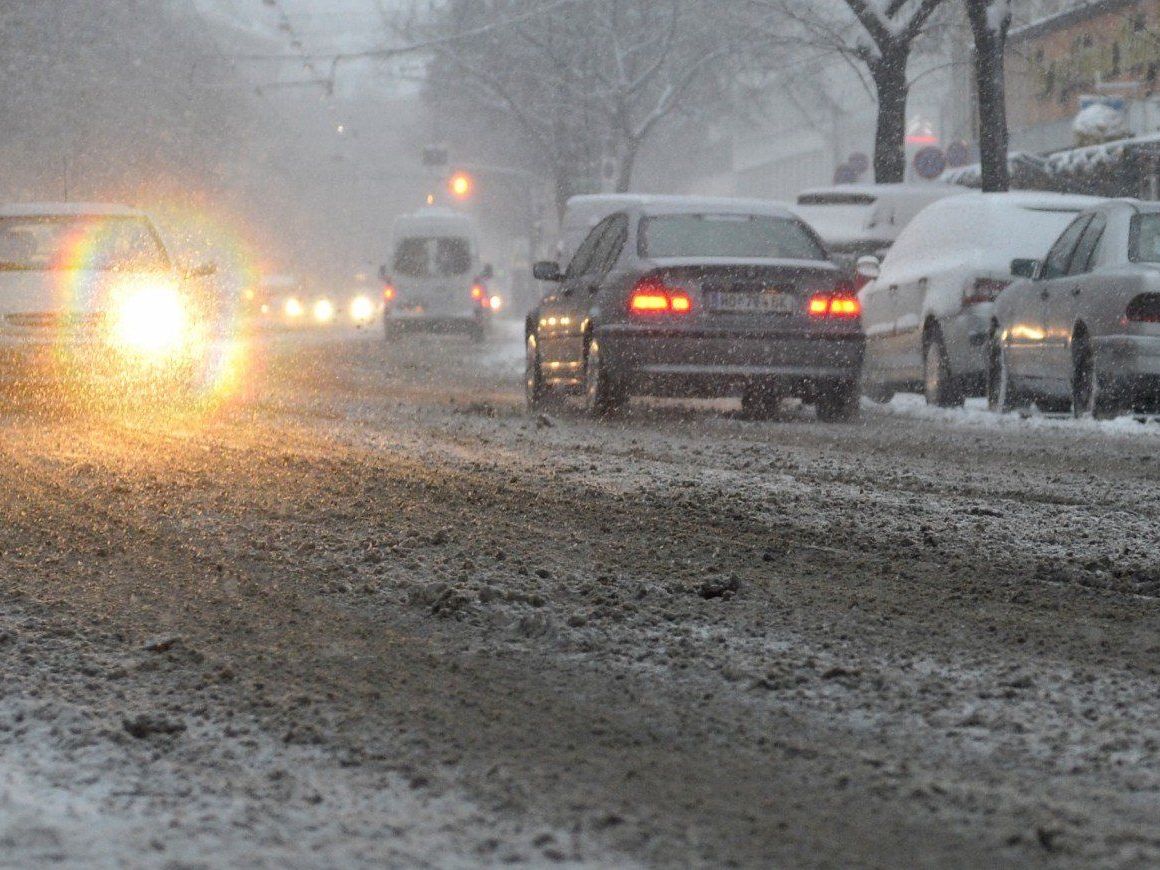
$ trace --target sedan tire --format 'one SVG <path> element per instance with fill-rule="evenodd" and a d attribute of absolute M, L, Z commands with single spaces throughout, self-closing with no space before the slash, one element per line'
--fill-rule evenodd
<path fill-rule="evenodd" d="M 1020 406 L 1020 399 L 1011 380 L 1006 355 L 998 337 L 993 335 L 989 340 L 987 358 L 986 393 L 988 409 L 996 413 L 1009 413 Z"/>
<path fill-rule="evenodd" d="M 594 339 L 589 346 L 585 364 L 585 385 L 584 402 L 586 412 L 591 416 L 599 418 L 614 414 L 622 410 L 627 401 L 627 396 L 622 386 L 614 381 L 608 371 L 599 343 Z"/>
<path fill-rule="evenodd" d="M 924 352 L 924 392 L 927 404 L 940 407 L 955 407 L 963 404 L 964 396 L 962 392 L 953 381 L 947 353 L 941 336 L 935 334 L 928 342 Z"/>
<path fill-rule="evenodd" d="M 816 410 L 818 421 L 826 423 L 841 423 L 852 422 L 858 418 L 860 411 L 860 392 L 857 383 L 838 385 L 821 393 L 817 398 L 816 405 Z"/>
<path fill-rule="evenodd" d="M 1105 375 L 1100 374 L 1094 365 L 1094 354 L 1085 338 L 1076 343 L 1072 384 L 1073 399 L 1072 404 L 1074 416 L 1078 418 L 1088 417 L 1101 420 L 1112 419 L 1132 409 L 1129 398 L 1122 385 Z"/>
<path fill-rule="evenodd" d="M 537 343 L 534 336 L 529 335 L 526 340 L 525 379 L 525 397 L 527 410 L 534 413 L 543 410 L 549 406 L 551 397 L 550 389 L 543 381 L 542 371 Z"/>

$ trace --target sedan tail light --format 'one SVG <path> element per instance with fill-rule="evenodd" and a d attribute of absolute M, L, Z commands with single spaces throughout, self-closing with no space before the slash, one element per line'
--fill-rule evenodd
<path fill-rule="evenodd" d="M 642 278 L 634 287 L 629 297 L 629 310 L 634 314 L 642 315 L 668 313 L 673 314 L 688 314 L 692 309 L 692 298 L 686 289 L 665 284 L 660 278 Z"/>
<path fill-rule="evenodd" d="M 861 316 L 861 307 L 860 302 L 856 296 L 839 293 L 816 293 L 808 300 L 807 309 L 810 316 L 816 318 L 849 319 L 855 319 Z"/>
<path fill-rule="evenodd" d="M 977 304 L 994 301 L 997 297 L 1011 282 L 1007 280 L 994 278 L 978 277 L 967 283 L 962 296 L 964 305 Z"/>

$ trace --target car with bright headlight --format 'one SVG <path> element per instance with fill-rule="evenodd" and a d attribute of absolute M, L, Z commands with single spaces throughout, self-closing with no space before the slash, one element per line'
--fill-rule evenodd
<path fill-rule="evenodd" d="M 24 204 L 0 206 L 0 377 L 7 381 L 84 377 L 153 380 L 185 376 L 194 366 L 201 347 L 208 340 L 206 325 L 210 316 L 205 300 L 190 292 L 186 279 L 210 275 L 210 266 L 180 273 L 152 221 L 144 214 L 128 207 L 103 204 Z"/>

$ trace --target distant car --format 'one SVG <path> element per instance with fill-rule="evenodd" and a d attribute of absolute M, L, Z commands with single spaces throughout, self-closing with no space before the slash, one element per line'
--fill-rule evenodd
<path fill-rule="evenodd" d="M 986 345 L 995 296 L 1013 280 L 1008 268 L 1014 258 L 1042 258 L 1057 235 L 1079 212 L 1102 201 L 1097 198 L 1033 192 L 973 193 L 940 199 L 927 207 L 903 230 L 880 266 L 864 261 L 859 268 L 873 280 L 860 291 L 867 341 L 863 388 L 870 397 L 884 402 L 898 390 L 922 389 L 929 404 L 941 406 L 961 405 L 965 396 L 984 394 L 987 365 Z"/>
<path fill-rule="evenodd" d="M 856 417 L 863 344 L 858 301 L 810 227 L 786 209 L 760 201 L 698 198 L 641 198 L 599 222 L 580 246 L 564 273 L 554 261 L 535 264 L 536 278 L 556 283 L 526 321 L 526 389 L 529 408 L 536 409 L 558 393 L 582 393 L 588 412 L 598 416 L 617 410 L 633 395 L 709 397 L 741 395 L 744 409 L 753 416 L 769 415 L 782 397 L 797 397 L 816 404 L 819 418 L 830 422 Z"/>
<path fill-rule="evenodd" d="M 196 370 L 209 338 L 209 324 L 216 315 L 215 303 L 189 281 L 212 274 L 212 266 L 179 271 L 151 220 L 139 211 L 115 204 L 11 204 L 0 208 L 0 377 L 6 380 L 72 378 L 185 383 Z"/>
<path fill-rule="evenodd" d="M 909 222 L 928 205 L 943 198 L 970 193 L 969 189 L 954 185 L 935 183 L 912 184 L 851 184 L 801 191 L 792 209 L 817 232 L 839 265 L 852 269 L 860 257 L 871 255 L 882 258 Z"/>
<path fill-rule="evenodd" d="M 1041 262 L 1023 259 L 1012 262 L 1012 271 L 1027 277 L 1006 288 L 996 300 L 988 345 L 988 401 L 992 409 L 1004 411 L 1031 400 L 1050 410 L 1072 409 L 1077 416 L 1109 417 L 1138 408 L 1154 411 L 1160 408 L 1160 204 L 1116 200 L 1083 212 L 1069 224 Z"/>
<path fill-rule="evenodd" d="M 385 335 L 390 337 L 406 330 L 465 332 L 478 340 L 483 338 L 496 304 L 486 282 L 491 276 L 491 268 L 481 263 L 476 225 L 471 217 L 446 208 L 429 207 L 397 219 L 394 226 L 392 263 L 382 267 L 384 312 L 383 317 Z"/>

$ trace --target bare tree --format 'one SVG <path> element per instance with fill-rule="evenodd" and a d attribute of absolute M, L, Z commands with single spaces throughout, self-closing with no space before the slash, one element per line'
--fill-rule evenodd
<path fill-rule="evenodd" d="M 1009 188 L 1008 151 L 1009 138 L 1007 125 L 1004 62 L 1007 36 L 1012 17 L 1010 0 L 965 0 L 967 13 L 973 33 L 975 48 L 975 75 L 978 104 L 979 138 L 981 165 L 981 188 L 985 192 L 1004 191 Z"/>
<path fill-rule="evenodd" d="M 865 66 L 872 82 L 877 100 L 876 130 L 873 163 L 875 180 L 881 183 L 901 182 L 905 175 L 905 148 L 906 112 L 909 90 L 908 65 L 916 43 L 927 31 L 933 15 L 945 0 L 842 0 L 848 16 L 836 12 L 833 4 L 806 3 L 801 0 L 750 0 L 754 6 L 774 11 L 779 19 L 796 24 L 812 47 L 836 52 Z M 800 35 L 780 29 L 777 42 L 800 41 Z"/>
<path fill-rule="evenodd" d="M 711 8 L 696 0 L 597 0 L 569 5 L 545 4 L 540 0 L 450 0 L 437 9 L 423 36 L 433 45 L 426 92 L 438 115 L 457 110 L 494 127 L 497 117 L 509 123 L 533 149 L 542 168 L 555 180 L 558 206 L 600 174 L 604 164 L 612 161 L 616 190 L 629 190 L 638 157 L 661 125 L 682 114 L 706 115 L 721 106 L 719 84 L 735 47 L 711 28 Z M 481 32 L 487 21 L 501 25 Z"/>

